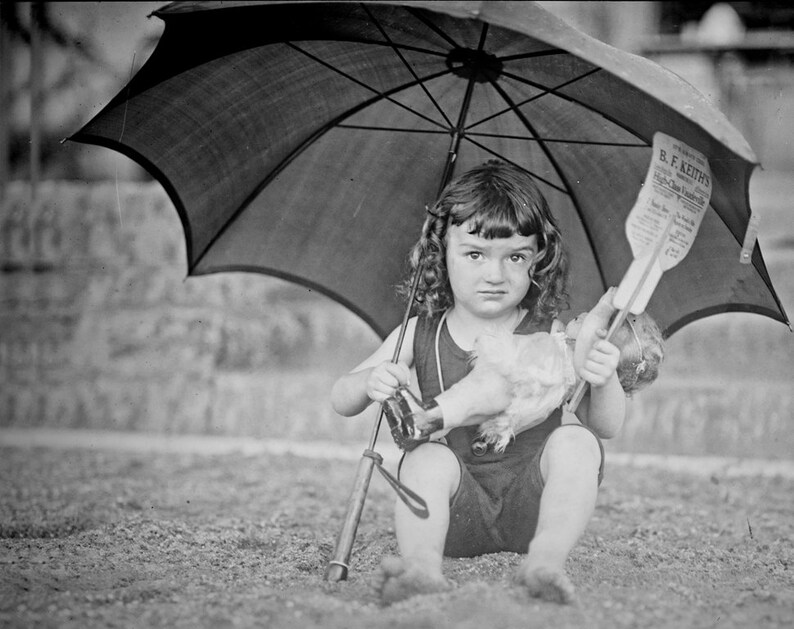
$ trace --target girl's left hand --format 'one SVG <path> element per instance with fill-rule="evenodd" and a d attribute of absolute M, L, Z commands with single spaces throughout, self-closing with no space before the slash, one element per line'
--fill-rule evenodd
<path fill-rule="evenodd" d="M 616 372 L 620 354 L 619 349 L 611 343 L 605 340 L 606 330 L 599 330 L 597 334 L 599 338 L 593 345 L 587 354 L 585 361 L 581 369 L 580 376 L 592 386 L 599 387 L 606 385 Z"/>

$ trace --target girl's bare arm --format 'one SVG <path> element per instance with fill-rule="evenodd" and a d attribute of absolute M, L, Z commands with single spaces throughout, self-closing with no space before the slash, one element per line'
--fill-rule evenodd
<path fill-rule="evenodd" d="M 410 368 L 413 363 L 413 340 L 416 322 L 415 318 L 409 320 L 398 363 L 392 361 L 400 330 L 396 329 L 390 334 L 376 351 L 352 370 L 338 379 L 333 386 L 331 393 L 331 403 L 336 413 L 345 416 L 352 416 L 363 412 L 372 401 L 381 402 L 392 395 L 398 386 L 408 384 L 410 379 Z"/>
<path fill-rule="evenodd" d="M 620 431 L 624 423 L 626 412 L 626 397 L 616 375 L 603 386 L 590 386 L 588 392 L 580 403 L 575 414 L 581 422 L 594 430 L 602 439 L 609 439 L 615 437 Z"/>

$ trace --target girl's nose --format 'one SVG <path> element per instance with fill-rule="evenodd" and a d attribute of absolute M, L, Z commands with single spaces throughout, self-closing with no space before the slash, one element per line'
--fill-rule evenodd
<path fill-rule="evenodd" d="M 484 276 L 486 280 L 492 283 L 497 283 L 503 281 L 504 277 L 504 270 L 502 262 L 498 260 L 490 260 L 486 266 Z"/>

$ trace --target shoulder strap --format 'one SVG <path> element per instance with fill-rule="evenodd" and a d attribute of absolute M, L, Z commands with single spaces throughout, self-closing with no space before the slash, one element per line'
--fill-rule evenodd
<path fill-rule="evenodd" d="M 433 316 L 419 316 L 415 330 L 413 347 L 414 353 L 414 362 L 419 387 L 422 393 L 423 401 L 427 403 L 440 393 L 440 384 L 438 380 L 435 352 L 435 337 L 441 314 Z"/>

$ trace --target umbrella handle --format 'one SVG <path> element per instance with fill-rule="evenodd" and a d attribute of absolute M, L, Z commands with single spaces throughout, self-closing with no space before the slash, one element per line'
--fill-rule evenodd
<path fill-rule="evenodd" d="M 370 482 L 375 461 L 370 457 L 362 456 L 357 471 L 352 491 L 349 498 L 346 517 L 339 535 L 334 555 L 329 562 L 326 574 L 326 581 L 335 582 L 347 579 L 350 558 L 354 541 Z"/>
<path fill-rule="evenodd" d="M 364 451 L 363 456 L 360 462 L 349 501 L 346 519 L 340 532 L 334 557 L 329 562 L 326 577 L 328 581 L 335 582 L 346 579 L 349 567 L 348 563 L 350 558 L 353 543 L 363 508 L 374 466 L 379 470 L 386 480 L 397 492 L 398 496 L 417 517 L 427 518 L 429 514 L 426 503 L 420 496 L 401 483 L 382 466 L 382 456 L 373 450 L 369 449 Z"/>

